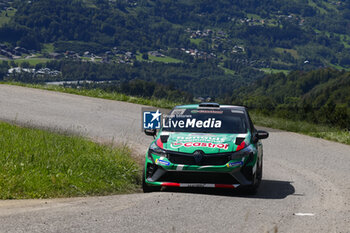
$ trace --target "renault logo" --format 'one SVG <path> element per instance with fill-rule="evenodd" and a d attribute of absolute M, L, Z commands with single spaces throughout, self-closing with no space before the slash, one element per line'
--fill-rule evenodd
<path fill-rule="evenodd" d="M 204 157 L 204 152 L 202 151 L 195 151 L 193 155 L 195 160 L 196 164 L 199 165 L 201 164 Z"/>

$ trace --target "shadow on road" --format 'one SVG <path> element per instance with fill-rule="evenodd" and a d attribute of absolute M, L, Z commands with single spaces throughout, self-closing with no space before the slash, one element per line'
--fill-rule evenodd
<path fill-rule="evenodd" d="M 252 195 L 241 189 L 232 190 L 230 189 L 223 189 L 201 188 L 176 188 L 168 187 L 163 191 L 168 192 L 178 192 L 185 193 L 200 194 L 209 195 L 228 196 L 232 196 L 248 198 L 267 199 L 283 199 L 290 195 L 292 195 L 296 192 L 293 186 L 290 181 L 270 180 L 262 180 L 261 184 L 257 193 L 257 194 Z"/>

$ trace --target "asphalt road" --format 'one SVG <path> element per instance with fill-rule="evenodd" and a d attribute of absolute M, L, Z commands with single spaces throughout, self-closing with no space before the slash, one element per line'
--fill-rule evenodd
<path fill-rule="evenodd" d="M 350 146 L 288 132 L 270 132 L 270 138 L 264 141 L 264 174 L 262 184 L 257 195 L 245 196 L 239 193 L 230 191 L 194 189 L 170 189 L 160 192 L 145 194 L 141 193 L 103 197 L 39 200 L 10 200 L 0 201 L 0 232 L 346 232 L 350 232 Z M 142 156 L 152 138 L 144 136 L 140 131 L 141 105 L 85 97 L 5 85 L 0 85 L 0 119 L 6 121 L 80 134 L 100 141 L 128 143 L 136 151 L 135 155 Z"/>

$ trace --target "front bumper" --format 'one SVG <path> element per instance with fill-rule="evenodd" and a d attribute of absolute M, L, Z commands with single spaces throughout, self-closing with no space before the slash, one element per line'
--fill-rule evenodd
<path fill-rule="evenodd" d="M 204 165 L 206 166 L 177 164 L 172 163 L 165 157 L 149 153 L 146 155 L 145 168 L 145 181 L 147 185 L 177 187 L 192 187 L 215 188 L 236 188 L 239 186 L 251 185 L 252 181 L 249 178 L 249 174 L 252 170 L 252 168 L 256 162 L 254 158 L 243 157 L 239 160 L 231 160 L 223 165 Z"/>

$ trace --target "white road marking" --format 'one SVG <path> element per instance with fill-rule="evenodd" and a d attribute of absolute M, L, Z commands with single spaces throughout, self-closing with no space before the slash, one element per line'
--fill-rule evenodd
<path fill-rule="evenodd" d="M 310 213 L 294 213 L 294 215 L 299 216 L 313 216 L 316 214 Z"/>

